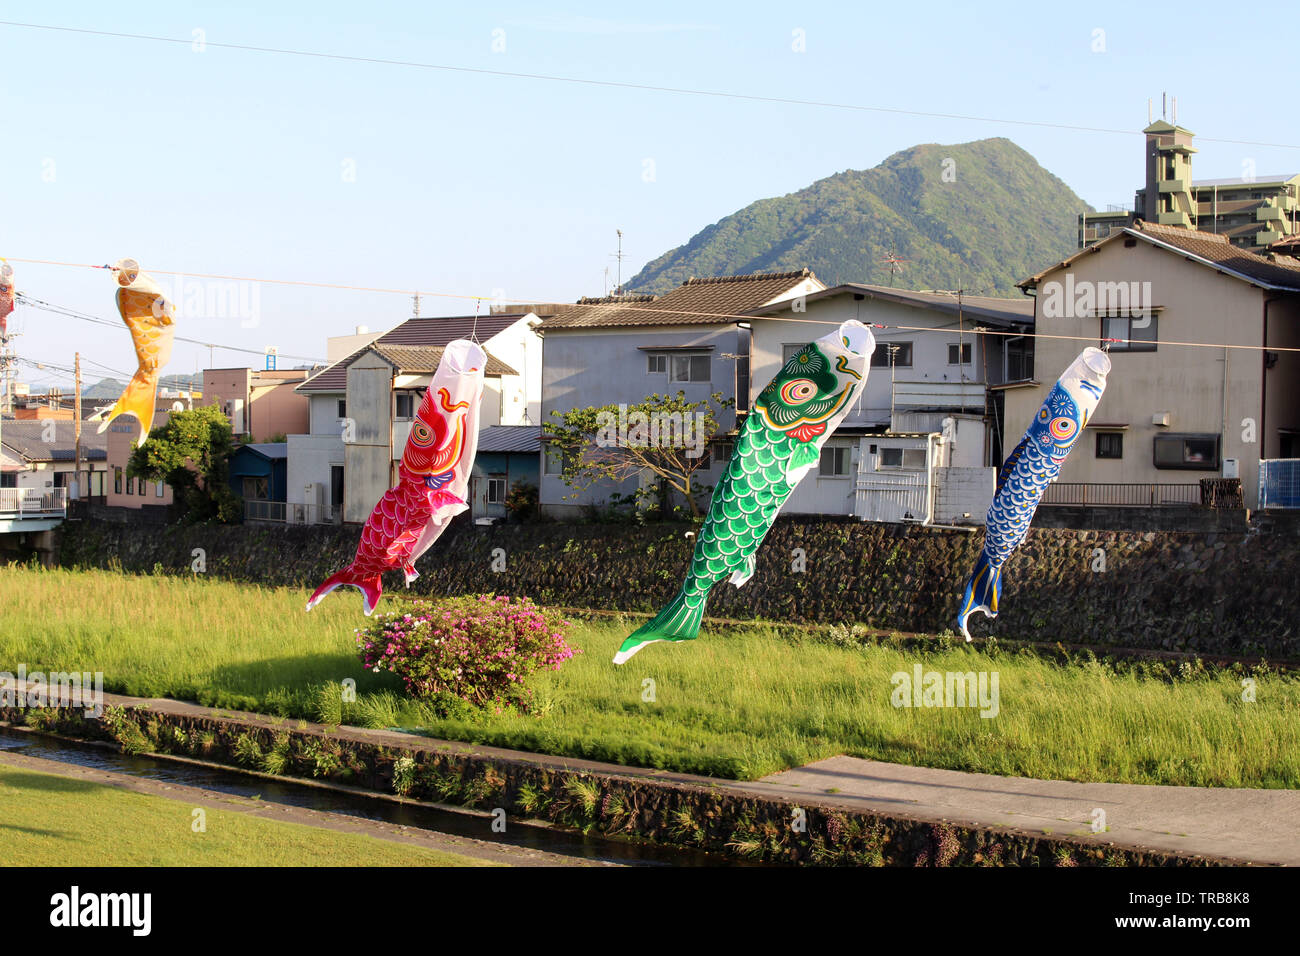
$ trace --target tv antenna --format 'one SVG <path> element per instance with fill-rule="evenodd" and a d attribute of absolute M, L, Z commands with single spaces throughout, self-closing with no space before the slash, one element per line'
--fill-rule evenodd
<path fill-rule="evenodd" d="M 617 276 L 616 285 L 614 291 L 615 295 L 621 294 L 622 290 L 621 285 L 621 266 L 624 256 L 622 252 L 622 243 L 623 233 L 621 228 L 616 229 L 617 239 L 617 251 L 612 257 L 616 259 L 617 265 Z"/>
<path fill-rule="evenodd" d="M 892 249 L 884 259 L 878 261 L 888 264 L 890 271 L 890 286 L 893 287 L 895 278 L 898 273 L 902 271 L 903 263 L 909 260 L 898 257 Z"/>

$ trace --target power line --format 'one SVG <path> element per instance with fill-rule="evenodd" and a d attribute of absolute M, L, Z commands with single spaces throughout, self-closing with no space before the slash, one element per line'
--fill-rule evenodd
<path fill-rule="evenodd" d="M 648 303 L 611 303 L 573 307 L 599 311 L 629 310 L 644 313 L 717 319 L 723 321 L 747 321 L 768 317 L 749 313 L 733 313 L 661 308 Z M 980 329 L 971 334 L 994 335 L 1114 344 L 1126 344 L 1145 341 L 1118 338 Z M 1279 352 L 1300 352 L 1300 347 L 1266 346 L 1162 340 L 1159 345 Z M 14 298 L 28 304 L 40 303 L 36 307 L 97 323 L 120 327 L 120 323 L 65 309 L 32 299 L 23 293 L 16 293 Z M 340 286 L 286 279 L 243 278 L 237 281 L 245 281 L 314 286 L 352 290 L 364 287 Z M 948 330 L 929 326 L 888 325 L 879 323 L 864 323 L 875 329 L 899 331 L 939 332 Z M 9 261 L 97 269 L 109 268 L 92 264 L 23 259 L 8 257 Z M 197 340 L 177 337 L 177 340 L 210 347 L 263 355 L 262 351 L 215 345 Z M 782 316 L 778 321 L 810 323 L 825 327 L 839 324 L 833 321 Z M 451 293 L 421 292 L 425 295 L 483 300 L 491 297 Z M 409 294 L 408 290 L 373 287 L 363 289 L 372 292 Z M 191 272 L 185 274 L 197 278 L 232 278 Z M 284 357 L 316 362 L 321 360 L 285 354 Z M 527 301 L 549 301 L 548 297 L 533 297 Z M 150 269 L 161 274 L 183 274 Z"/>
<path fill-rule="evenodd" d="M 123 327 L 122 323 L 83 313 L 30 297 L 24 293 L 15 293 L 15 299 L 31 307 L 56 314 L 118 329 Z M 181 336 L 174 336 L 175 341 L 198 345 L 207 348 L 238 352 L 262 356 L 266 353 L 261 350 L 225 345 Z M 277 353 L 283 357 L 320 364 L 329 364 L 318 358 L 284 353 Z"/>
<path fill-rule="evenodd" d="M 239 51 L 469 74 L 681 95 L 689 95 L 754 102 L 844 110 L 1072 131 L 1126 135 L 1135 135 L 1136 130 L 1084 126 L 1040 121 L 992 117 L 742 93 L 535 73 L 531 73 L 382 58 L 209 41 L 205 39 L 203 46 Z M 193 46 L 194 39 L 105 31 L 71 27 L 0 20 L 0 26 L 35 29 L 121 39 L 128 39 Z M 1291 149 L 1300 149 L 1300 145 L 1202 137 L 1203 142 Z"/>

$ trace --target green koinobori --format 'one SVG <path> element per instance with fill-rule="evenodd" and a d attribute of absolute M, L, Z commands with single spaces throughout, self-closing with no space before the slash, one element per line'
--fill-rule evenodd
<path fill-rule="evenodd" d="M 756 553 L 786 499 L 806 473 L 819 461 L 821 448 L 846 415 L 865 384 L 869 360 L 875 344 L 871 331 L 860 322 L 850 321 L 794 354 L 754 401 L 724 475 L 714 493 L 704 525 L 699 533 L 688 576 L 678 594 L 659 614 L 627 638 L 612 661 L 622 665 L 649 642 L 691 640 L 697 637 L 710 589 L 725 577 L 739 588 L 754 574 Z"/>

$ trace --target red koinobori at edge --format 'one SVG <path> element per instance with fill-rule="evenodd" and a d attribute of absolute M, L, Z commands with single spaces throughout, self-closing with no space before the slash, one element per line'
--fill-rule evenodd
<path fill-rule="evenodd" d="M 348 584 L 361 590 L 365 615 L 371 615 L 382 592 L 381 576 L 385 571 L 403 570 L 407 584 L 419 577 L 413 563 L 434 543 L 455 516 L 466 510 L 468 483 L 477 448 L 479 416 L 487 357 L 482 347 L 463 338 L 448 344 L 420 405 L 401 459 L 398 483 L 384 494 L 366 521 L 353 563 L 325 580 L 306 603 L 308 612 L 334 588 Z"/>

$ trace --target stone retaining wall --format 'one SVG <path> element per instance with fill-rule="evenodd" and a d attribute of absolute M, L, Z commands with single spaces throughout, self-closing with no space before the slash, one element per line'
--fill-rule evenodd
<path fill-rule="evenodd" d="M 1294 588 L 1300 577 L 1300 539 L 1291 534 L 1086 531 L 1035 528 L 1005 567 L 1001 612 L 995 622 L 976 616 L 972 632 L 1016 639 L 1277 659 L 1300 659 Z M 713 592 L 708 613 L 721 617 L 821 623 L 857 623 L 900 631 L 935 632 L 952 627 L 962 590 L 982 544 L 981 532 L 794 518 L 777 522 L 759 554 L 755 576 L 741 589 L 722 583 Z M 421 596 L 493 591 L 528 596 L 542 603 L 599 609 L 654 611 L 680 587 L 693 546 L 685 525 L 534 524 L 480 527 L 463 522 L 453 527 L 419 562 L 420 577 L 407 593 Z M 62 526 L 59 563 L 74 567 L 119 567 L 125 571 L 189 574 L 200 551 L 207 574 L 308 591 L 351 559 L 360 530 L 353 526 L 146 526 L 87 519 Z M 403 591 L 399 575 L 386 578 L 385 589 Z M 349 588 L 328 600 L 360 600 Z"/>

